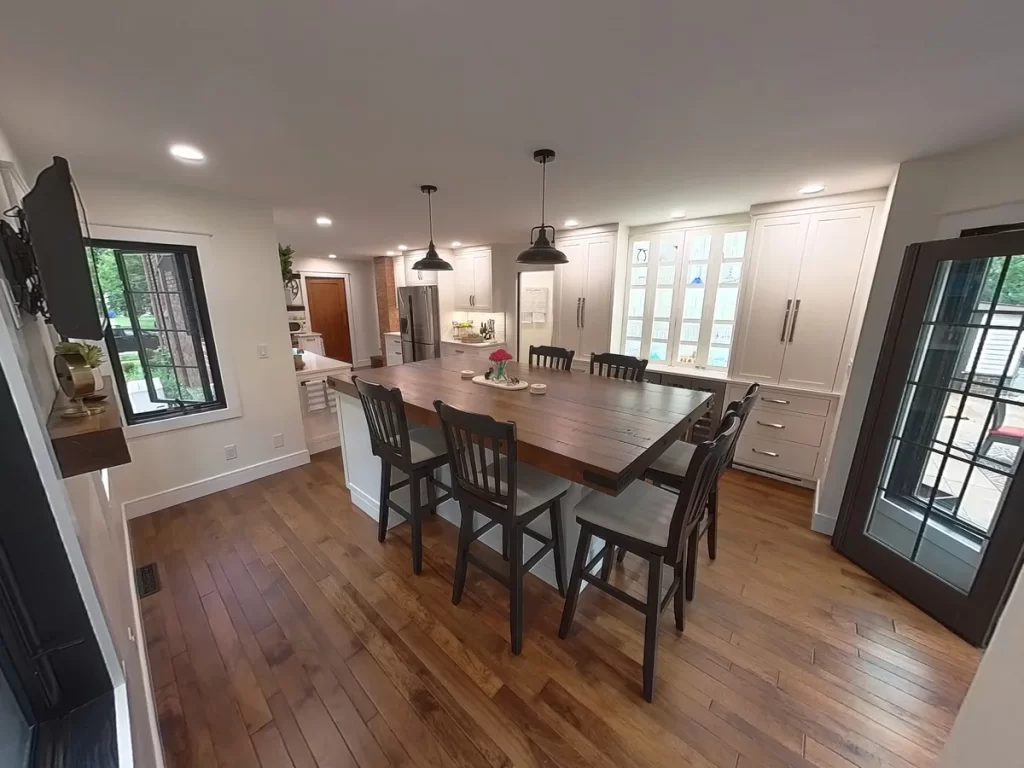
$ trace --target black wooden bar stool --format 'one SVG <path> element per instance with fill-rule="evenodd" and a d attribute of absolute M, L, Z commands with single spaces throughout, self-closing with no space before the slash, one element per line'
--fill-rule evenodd
<path fill-rule="evenodd" d="M 576 351 L 554 346 L 539 346 L 529 345 L 529 366 L 534 367 L 542 367 L 565 371 L 570 370 Z"/>
<path fill-rule="evenodd" d="M 695 444 L 677 441 L 656 460 L 646 471 L 644 477 L 656 485 L 678 492 L 684 482 L 688 469 L 696 448 Z M 687 565 L 692 570 L 696 568 L 697 554 L 697 542 L 706 535 L 709 559 L 716 560 L 717 552 L 718 499 L 718 488 L 716 484 L 709 494 L 705 520 L 699 528 Z M 748 388 L 742 400 L 731 402 L 724 413 L 734 413 L 739 419 L 741 433 L 755 404 L 761 386 L 755 382 Z M 687 585 L 687 600 L 693 600 L 696 579 L 689 579 Z M 728 465 L 732 464 L 736 447 L 735 442 L 732 451 L 728 458 Z M 622 562 L 625 556 L 625 551 L 618 551 L 618 562 Z M 724 425 L 723 420 L 719 433 Z"/>
<path fill-rule="evenodd" d="M 461 524 L 452 600 L 456 606 L 462 600 L 469 563 L 473 564 L 510 589 L 510 632 L 512 653 L 518 655 L 522 648 L 523 624 L 523 577 L 549 552 L 553 551 L 556 582 L 560 595 L 565 596 L 562 554 L 561 500 L 570 487 L 569 481 L 517 461 L 516 426 L 514 422 L 499 422 L 487 415 L 462 411 L 437 400 L 434 404 L 438 412 L 447 446 L 452 480 L 452 493 L 461 506 Z M 508 546 L 509 574 L 502 574 L 470 552 L 470 544 L 495 526 L 501 526 Z M 544 512 L 549 512 L 551 537 L 545 537 L 527 526 Z M 529 536 L 543 545 L 527 562 L 523 561 L 524 536 Z M 475 512 L 490 520 L 480 528 L 475 530 Z"/>
<path fill-rule="evenodd" d="M 440 432 L 422 426 L 409 430 L 401 390 L 353 377 L 368 425 L 373 454 L 380 458 L 382 467 L 378 529 L 378 541 L 384 542 L 388 528 L 389 511 L 393 510 L 409 521 L 412 531 L 413 572 L 418 575 L 422 569 L 422 515 L 427 508 L 434 514 L 439 504 L 451 498 L 450 488 L 436 479 L 433 473 L 447 462 L 444 438 Z M 408 487 L 408 509 L 404 508 L 392 496 L 392 492 Z M 426 505 L 421 497 L 421 482 L 426 481 Z M 395 469 L 402 477 L 392 484 L 392 473 Z M 444 493 L 439 498 L 436 488 L 441 488 Z"/>
<path fill-rule="evenodd" d="M 674 600 L 676 629 L 683 631 L 685 603 L 681 584 L 693 574 L 686 569 L 687 546 L 705 509 L 709 493 L 724 470 L 739 431 L 739 418 L 733 414 L 726 414 L 721 431 L 714 439 L 696 446 L 682 488 L 678 494 L 641 481 L 635 482 L 617 497 L 591 492 L 574 509 L 581 529 L 559 633 L 563 639 L 567 636 L 574 618 L 581 584 L 584 580 L 646 615 L 643 674 L 643 695 L 648 702 L 653 699 L 659 616 L 669 602 Z M 592 575 L 596 565 L 609 561 L 616 545 L 647 559 L 649 569 L 646 603 L 607 582 L 604 568 L 601 576 Z M 662 569 L 665 564 L 673 566 L 674 576 L 665 596 L 661 599 Z M 586 562 L 593 535 L 603 539 L 606 544 L 590 562 Z"/>

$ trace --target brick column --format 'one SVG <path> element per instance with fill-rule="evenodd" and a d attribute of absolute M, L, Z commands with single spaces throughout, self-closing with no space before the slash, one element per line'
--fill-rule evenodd
<path fill-rule="evenodd" d="M 399 313 L 397 303 L 396 287 L 394 277 L 393 259 L 385 256 L 373 258 L 375 287 L 380 337 L 381 354 L 386 354 L 386 349 L 384 333 L 399 330 Z"/>

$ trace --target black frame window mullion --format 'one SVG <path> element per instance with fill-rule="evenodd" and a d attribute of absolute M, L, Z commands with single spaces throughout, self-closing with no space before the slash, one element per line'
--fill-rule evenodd
<path fill-rule="evenodd" d="M 183 290 L 181 294 L 183 304 L 188 320 L 187 325 L 191 327 L 191 335 L 194 347 L 198 353 L 204 354 L 204 349 L 195 297 L 192 290 Z M 185 254 L 176 254 L 176 258 L 179 262 L 179 274 L 185 278 L 190 289 L 194 284 L 192 274 Z M 213 400 L 213 395 L 210 379 L 204 366 L 199 366 L 199 374 L 204 393 L 207 400 Z"/>
<path fill-rule="evenodd" d="M 137 342 L 140 365 L 150 398 L 154 402 L 159 402 L 146 351 L 144 338 L 138 319 L 139 314 L 132 294 L 131 285 L 123 257 L 123 252 L 118 248 L 113 249 L 114 257 L 121 278 L 123 293 L 128 306 L 129 321 L 134 336 Z"/>

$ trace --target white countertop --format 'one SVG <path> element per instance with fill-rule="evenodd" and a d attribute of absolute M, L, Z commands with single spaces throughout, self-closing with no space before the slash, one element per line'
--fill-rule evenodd
<path fill-rule="evenodd" d="M 292 331 L 289 333 L 293 336 L 321 336 L 322 334 L 318 332 L 306 331 Z"/>
<path fill-rule="evenodd" d="M 304 370 L 295 370 L 297 381 L 302 382 L 322 378 L 351 370 L 353 366 L 349 363 L 328 358 L 309 351 L 304 351 L 302 357 L 305 364 Z"/>
<path fill-rule="evenodd" d="M 675 367 L 662 363 L 648 362 L 647 371 L 661 373 L 672 374 L 680 376 L 687 377 L 730 382 L 735 380 L 730 379 L 726 371 L 702 369 L 683 367 Z"/>
<path fill-rule="evenodd" d="M 401 333 L 398 331 L 394 331 L 396 332 L 386 332 L 382 335 L 389 336 L 393 336 L 400 337 Z"/>
<path fill-rule="evenodd" d="M 451 339 L 443 339 L 441 343 L 448 344 L 452 344 L 470 347 L 480 347 L 503 346 L 506 342 L 503 340 L 489 340 L 481 342 L 467 342 Z"/>

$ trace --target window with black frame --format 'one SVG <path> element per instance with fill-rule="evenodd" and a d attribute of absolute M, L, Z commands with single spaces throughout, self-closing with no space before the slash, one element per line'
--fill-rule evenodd
<path fill-rule="evenodd" d="M 226 403 L 204 294 L 197 249 L 191 246 L 92 240 L 89 244 L 93 252 L 95 267 L 110 319 L 107 335 L 108 348 L 113 351 L 111 362 L 128 424 L 137 424 L 226 407 Z"/>

